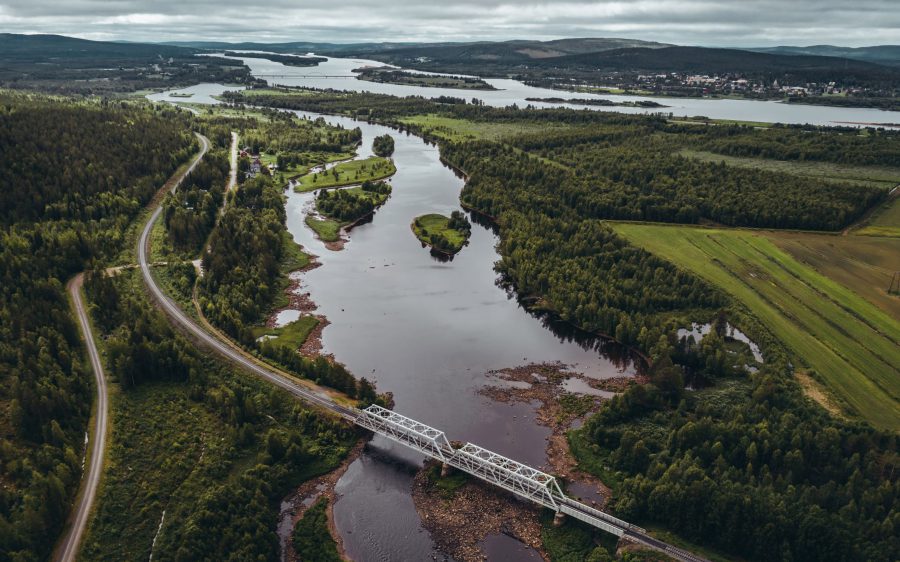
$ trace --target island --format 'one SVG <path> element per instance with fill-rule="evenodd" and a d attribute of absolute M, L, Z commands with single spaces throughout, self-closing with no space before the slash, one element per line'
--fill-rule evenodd
<path fill-rule="evenodd" d="M 429 246 L 432 252 L 449 256 L 455 255 L 466 245 L 471 234 L 471 224 L 461 211 L 453 211 L 449 218 L 440 214 L 427 214 L 415 218 L 411 225 L 412 231 L 422 243 L 424 247 Z"/>
<path fill-rule="evenodd" d="M 316 66 L 321 63 L 327 61 L 327 58 L 322 57 L 281 54 L 267 53 L 245 52 L 226 51 L 223 56 L 238 58 L 254 58 L 263 59 L 289 66 L 298 67 L 307 67 Z"/>
<path fill-rule="evenodd" d="M 393 175 L 397 171 L 391 159 L 383 157 L 371 157 L 366 159 L 342 162 L 326 170 L 321 170 L 307 174 L 299 178 L 294 187 L 295 191 L 300 192 L 314 191 L 319 189 L 348 186 L 360 184 L 366 181 L 376 181 L 385 179 Z"/>
<path fill-rule="evenodd" d="M 316 233 L 320 240 L 327 243 L 339 242 L 341 229 L 351 226 L 372 215 L 376 209 L 386 202 L 392 191 L 391 185 L 383 181 L 366 181 L 354 188 L 325 190 L 320 191 L 315 200 L 315 207 L 319 217 L 308 215 L 305 220 L 306 224 Z"/>
<path fill-rule="evenodd" d="M 625 107 L 654 108 L 661 108 L 670 107 L 654 101 L 648 100 L 643 100 L 616 102 L 611 100 L 582 98 L 568 99 L 556 97 L 540 98 L 528 97 L 526 101 L 532 102 L 555 103 L 592 106 Z"/>
<path fill-rule="evenodd" d="M 352 71 L 357 74 L 357 79 L 373 82 L 424 87 L 446 88 L 476 90 L 497 90 L 480 77 L 452 75 L 429 74 L 399 70 L 391 67 L 362 67 Z"/>

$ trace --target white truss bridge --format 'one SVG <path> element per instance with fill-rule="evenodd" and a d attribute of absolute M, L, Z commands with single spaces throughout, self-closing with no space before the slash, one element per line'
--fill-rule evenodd
<path fill-rule="evenodd" d="M 348 417 L 358 425 L 417 451 L 442 463 L 446 466 L 455 468 L 560 514 L 567 515 L 607 532 L 665 553 L 673 558 L 686 562 L 706 562 L 704 559 L 649 536 L 645 530 L 566 496 L 562 491 L 555 477 L 471 443 L 457 447 L 453 446 L 442 431 L 377 405 L 373 405 L 361 410 L 356 410 Z"/>

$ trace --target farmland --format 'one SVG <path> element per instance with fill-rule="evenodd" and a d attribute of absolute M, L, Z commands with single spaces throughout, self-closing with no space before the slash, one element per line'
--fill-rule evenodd
<path fill-rule="evenodd" d="M 896 430 L 900 427 L 900 370 L 900 322 L 845 286 L 801 263 L 785 252 L 763 234 L 745 231 L 639 224 L 615 224 L 614 229 L 630 241 L 698 275 L 724 290 L 757 316 L 796 358 L 796 367 L 809 369 L 819 377 L 849 411 L 864 418 L 877 427 Z"/>

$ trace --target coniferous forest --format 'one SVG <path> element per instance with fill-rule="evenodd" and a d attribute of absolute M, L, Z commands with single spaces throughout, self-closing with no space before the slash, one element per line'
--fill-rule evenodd
<path fill-rule="evenodd" d="M 63 101 L 25 95 L 1 94 L 0 99 L 0 153 L 5 163 L 0 169 L 0 367 L 3 434 L 0 438 L 4 485 L 0 491 L 0 550 L 12 559 L 37 560 L 46 558 L 65 520 L 80 479 L 84 437 L 92 396 L 88 364 L 82 359 L 82 347 L 63 287 L 69 278 L 98 260 L 110 260 L 125 246 L 127 226 L 169 176 L 196 148 L 196 142 L 180 111 L 126 105 Z"/>

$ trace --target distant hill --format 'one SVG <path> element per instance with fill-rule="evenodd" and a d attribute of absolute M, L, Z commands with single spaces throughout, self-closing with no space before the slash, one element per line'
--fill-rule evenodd
<path fill-rule="evenodd" d="M 104 94 L 130 91 L 147 88 L 163 88 L 188 85 L 206 81 L 250 82 L 249 69 L 237 61 L 211 57 L 196 57 L 202 50 L 170 45 L 93 41 L 55 35 L 28 35 L 1 33 L 0 38 L 0 87 L 39 89 L 47 91 Z"/>
<path fill-rule="evenodd" d="M 828 45 L 816 45 L 807 47 L 787 46 L 781 46 L 765 48 L 750 48 L 745 50 L 786 55 L 806 55 L 839 57 L 892 65 L 900 65 L 900 45 L 885 45 L 853 48 Z"/>
<path fill-rule="evenodd" d="M 829 56 L 769 53 L 735 49 L 688 47 L 618 39 L 574 39 L 542 42 L 536 41 L 516 41 L 406 47 L 380 51 L 356 52 L 352 54 L 397 65 L 425 70 L 474 74 L 485 76 L 514 76 L 537 79 L 553 76 L 573 78 L 587 78 L 595 72 L 683 72 L 705 74 L 735 73 L 770 80 L 786 77 L 795 82 L 836 82 L 880 86 L 900 83 L 900 69 L 867 61 Z"/>
<path fill-rule="evenodd" d="M 378 45 L 354 49 L 342 49 L 358 56 L 381 54 L 398 59 L 411 60 L 425 58 L 446 63 L 459 64 L 479 61 L 493 64 L 502 63 L 525 63 L 532 60 L 551 59 L 564 56 L 599 52 L 616 49 L 640 47 L 650 49 L 671 46 L 666 44 L 636 40 L 611 38 L 575 38 L 548 41 L 516 40 L 497 42 L 448 43 L 442 44 L 395 45 L 389 48 L 377 49 Z"/>
<path fill-rule="evenodd" d="M 93 41 L 57 35 L 29 35 L 0 33 L 0 62 L 50 62 L 57 61 L 61 58 L 71 62 L 80 61 L 90 65 L 99 60 L 110 61 L 129 61 L 158 57 L 191 56 L 200 51 L 175 46 L 135 43 Z"/>
<path fill-rule="evenodd" d="M 757 73 L 762 72 L 827 72 L 836 71 L 851 73 L 897 74 L 897 70 L 873 63 L 830 56 L 794 55 L 785 55 L 755 52 L 736 49 L 673 46 L 655 49 L 639 48 L 616 49 L 593 53 L 570 55 L 539 61 L 532 64 L 560 67 L 580 67 L 596 69 L 726 73 L 731 72 Z"/>

